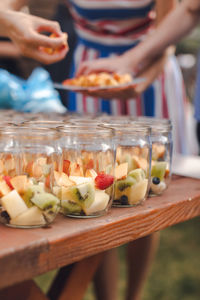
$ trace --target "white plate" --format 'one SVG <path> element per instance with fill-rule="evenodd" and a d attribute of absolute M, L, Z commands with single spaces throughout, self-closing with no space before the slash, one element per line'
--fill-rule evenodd
<path fill-rule="evenodd" d="M 120 84 L 116 86 L 112 86 L 90 87 L 83 87 L 71 85 L 64 85 L 60 83 L 54 83 L 54 88 L 62 90 L 77 91 L 93 91 L 108 90 L 110 91 L 115 89 L 124 88 L 134 85 L 136 85 L 145 81 L 145 78 L 135 78 L 137 79 L 133 79 L 130 83 L 122 84 Z"/>

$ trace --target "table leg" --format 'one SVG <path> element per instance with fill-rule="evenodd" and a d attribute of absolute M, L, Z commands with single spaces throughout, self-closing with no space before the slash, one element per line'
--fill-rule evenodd
<path fill-rule="evenodd" d="M 8 287 L 2 290 L 0 290 L 0 299 L 5 300 L 37 300 L 48 300 L 48 299 L 39 288 L 32 279 L 27 281 L 23 282 L 10 287 Z"/>
<path fill-rule="evenodd" d="M 65 267 L 60 270 L 49 291 L 48 296 L 50 300 L 82 300 L 85 294 L 86 290 L 94 275 L 102 259 L 104 253 L 100 253 L 100 254 L 86 258 L 81 261 Z"/>

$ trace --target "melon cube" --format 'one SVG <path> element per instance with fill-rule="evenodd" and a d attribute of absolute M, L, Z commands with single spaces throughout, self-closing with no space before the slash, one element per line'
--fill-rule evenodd
<path fill-rule="evenodd" d="M 25 203 L 16 190 L 13 190 L 5 196 L 1 198 L 1 201 L 2 205 L 9 215 L 11 219 L 15 218 L 19 215 L 23 213 L 28 210 L 28 208 Z"/>

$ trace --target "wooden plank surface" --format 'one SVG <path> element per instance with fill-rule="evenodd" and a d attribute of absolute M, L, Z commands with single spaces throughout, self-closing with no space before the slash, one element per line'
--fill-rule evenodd
<path fill-rule="evenodd" d="M 76 219 L 59 216 L 50 228 L 32 229 L 13 229 L 0 225 L 0 267 L 1 271 L 0 284 L 1 288 L 23 281 L 48 271 L 80 260 L 84 258 L 123 244 L 175 224 L 192 218 L 196 216 L 200 215 L 200 180 L 179 177 L 173 179 L 169 188 L 163 196 L 148 199 L 143 205 L 131 208 L 112 208 L 108 214 L 99 218 L 85 219 Z"/>

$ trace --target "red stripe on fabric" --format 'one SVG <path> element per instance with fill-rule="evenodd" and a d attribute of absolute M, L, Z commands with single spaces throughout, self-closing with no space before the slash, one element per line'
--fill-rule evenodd
<path fill-rule="evenodd" d="M 130 112 L 129 100 L 126 100 L 126 114 L 128 115 L 132 114 Z"/>
<path fill-rule="evenodd" d="M 162 96 L 163 106 L 162 108 L 163 118 L 168 118 L 169 116 L 167 101 L 165 90 L 165 77 L 164 72 L 161 77 L 162 92 Z"/>
<path fill-rule="evenodd" d="M 133 39 L 137 39 L 137 38 L 141 37 L 142 34 L 148 33 L 148 32 L 151 28 L 152 27 L 148 27 L 143 30 L 142 30 L 139 32 L 131 34 L 126 36 L 123 34 L 121 35 L 117 33 L 116 34 L 112 34 L 104 31 L 103 32 L 99 32 L 92 30 L 89 28 L 84 27 L 79 24 L 76 23 L 75 26 L 78 30 L 89 33 L 94 36 L 101 37 L 105 37 L 105 36 L 110 38 L 117 39 L 120 37 L 125 37 Z"/>
<path fill-rule="evenodd" d="M 137 116 L 142 116 L 142 110 L 141 101 L 141 97 L 138 96 L 135 101 L 136 101 L 136 104 Z"/>
<path fill-rule="evenodd" d="M 83 95 L 82 97 L 83 105 L 83 112 L 86 113 L 87 111 L 86 98 L 87 97 Z M 81 62 L 85 62 L 83 61 L 87 60 L 87 50 L 85 47 L 82 54 Z"/>

